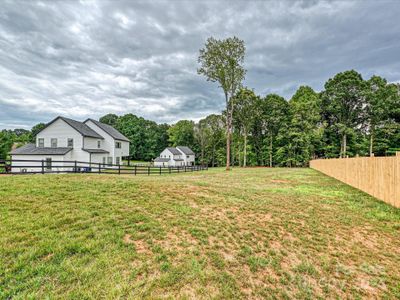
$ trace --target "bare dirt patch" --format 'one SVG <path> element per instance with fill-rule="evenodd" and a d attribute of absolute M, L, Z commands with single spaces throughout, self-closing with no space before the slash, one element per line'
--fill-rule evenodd
<path fill-rule="evenodd" d="M 123 238 L 123 242 L 126 244 L 133 244 L 135 247 L 135 251 L 136 249 L 137 253 L 142 254 L 149 253 L 149 250 L 146 244 L 143 240 L 132 240 L 130 234 L 125 234 Z"/>

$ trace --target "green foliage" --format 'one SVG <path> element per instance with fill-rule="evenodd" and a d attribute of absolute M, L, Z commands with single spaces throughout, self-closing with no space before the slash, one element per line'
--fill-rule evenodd
<path fill-rule="evenodd" d="M 103 116 L 98 120 L 102 123 L 107 124 L 111 126 L 116 126 L 119 117 L 115 114 L 107 114 Z"/>
<path fill-rule="evenodd" d="M 172 146 L 187 146 L 191 148 L 197 148 L 195 142 L 195 123 L 192 121 L 186 120 L 183 120 L 179 121 L 168 129 L 169 141 Z"/>
<path fill-rule="evenodd" d="M 218 82 L 224 93 L 225 99 L 226 109 L 225 117 L 226 115 L 226 168 L 230 169 L 230 153 L 233 117 L 234 107 L 232 99 L 237 93 L 241 87 L 245 77 L 246 71 L 243 66 L 244 63 L 245 49 L 244 41 L 236 37 L 219 40 L 212 37 L 206 41 L 205 48 L 200 49 L 198 60 L 200 67 L 198 70 L 198 74 L 204 75 L 208 81 L 214 82 Z"/>

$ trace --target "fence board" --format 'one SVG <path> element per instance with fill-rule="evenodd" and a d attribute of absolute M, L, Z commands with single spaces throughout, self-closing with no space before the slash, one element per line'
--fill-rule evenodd
<path fill-rule="evenodd" d="M 400 152 L 394 157 L 361 157 L 349 158 L 327 159 L 319 159 L 310 161 L 310 167 L 347 184 L 363 191 L 387 203 L 400 208 Z"/>

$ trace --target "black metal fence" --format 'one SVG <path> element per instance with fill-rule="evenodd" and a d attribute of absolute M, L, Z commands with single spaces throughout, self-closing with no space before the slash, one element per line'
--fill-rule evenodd
<path fill-rule="evenodd" d="M 38 174 L 61 173 L 88 173 L 111 174 L 151 175 L 157 175 L 208 170 L 207 166 L 198 165 L 190 166 L 165 166 L 161 167 L 155 166 L 148 166 L 134 165 L 130 166 L 124 165 L 108 164 L 88 162 L 74 161 L 50 160 L 23 160 L 14 159 L 10 160 L 0 160 L 0 174 L 13 174 L 17 175 L 26 174 Z"/>

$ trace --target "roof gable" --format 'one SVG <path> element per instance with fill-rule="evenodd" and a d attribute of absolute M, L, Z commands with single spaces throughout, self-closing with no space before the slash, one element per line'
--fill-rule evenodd
<path fill-rule="evenodd" d="M 61 120 L 68 124 L 71 127 L 81 134 L 82 136 L 87 137 L 92 137 L 101 139 L 105 139 L 104 138 L 84 123 L 60 116 L 58 116 L 46 125 L 43 129 L 38 132 L 38 134 L 44 130 L 49 127 L 55 122 L 58 120 Z"/>
<path fill-rule="evenodd" d="M 126 141 L 129 142 L 129 139 L 126 137 L 116 129 L 113 127 L 107 124 L 102 123 L 93 119 L 90 119 L 90 118 L 83 122 L 85 123 L 89 121 L 93 122 L 93 123 L 104 131 L 109 135 L 116 140 Z"/>

